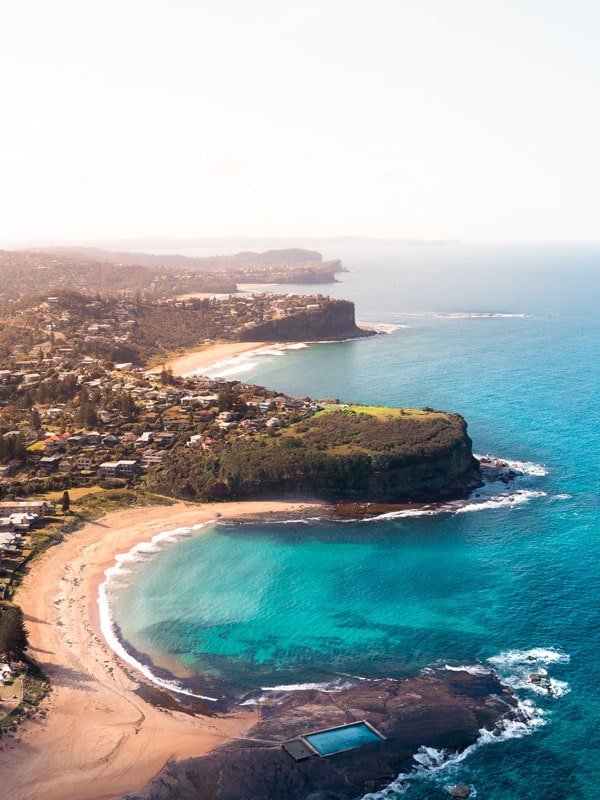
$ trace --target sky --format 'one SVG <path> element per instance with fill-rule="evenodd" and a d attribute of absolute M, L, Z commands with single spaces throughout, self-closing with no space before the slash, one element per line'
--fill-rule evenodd
<path fill-rule="evenodd" d="M 468 241 L 597 240 L 600 173 L 600 60 L 597 47 L 600 7 L 595 0 L 204 0 L 2 0 L 2 39 L 0 53 L 0 246 L 50 242 L 99 242 L 110 238 L 233 236 L 363 236 L 437 239 L 456 238 Z"/>

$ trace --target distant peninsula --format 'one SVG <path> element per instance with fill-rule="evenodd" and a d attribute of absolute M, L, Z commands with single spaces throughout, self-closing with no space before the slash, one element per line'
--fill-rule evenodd
<path fill-rule="evenodd" d="M 117 295 L 134 294 L 145 300 L 169 299 L 179 295 L 196 293 L 215 294 L 231 294 L 239 291 L 238 284 L 325 284 L 337 282 L 336 274 L 345 271 L 340 260 L 324 261 L 321 252 L 299 248 L 279 249 L 259 253 L 251 252 L 205 257 L 121 251 L 117 252 L 91 247 L 55 247 L 42 250 L 0 251 L 0 296 L 9 301 L 21 300 L 37 293 L 42 285 L 50 292 L 66 288 L 87 294 L 94 293 Z"/>

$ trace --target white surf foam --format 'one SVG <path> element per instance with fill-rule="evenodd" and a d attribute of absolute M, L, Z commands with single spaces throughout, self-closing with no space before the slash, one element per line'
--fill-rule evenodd
<path fill-rule="evenodd" d="M 380 333 L 389 334 L 401 329 L 405 329 L 409 327 L 407 324 L 395 323 L 372 322 L 364 321 L 357 321 L 357 326 Z"/>
<path fill-rule="evenodd" d="M 489 675 L 491 671 L 490 669 L 481 664 L 464 665 L 454 666 L 449 665 L 445 663 L 444 667 L 446 670 L 458 672 L 466 672 L 473 675 Z"/>
<path fill-rule="evenodd" d="M 261 526 L 276 525 L 295 525 L 302 524 L 309 525 L 315 523 L 332 521 L 328 518 L 317 516 L 315 517 L 303 517 L 284 519 L 263 519 L 259 522 Z M 240 520 L 230 524 L 251 526 L 255 526 L 258 524 L 253 520 Z"/>
<path fill-rule="evenodd" d="M 540 477 L 546 476 L 548 472 L 547 468 L 543 465 L 534 462 L 518 460 L 507 458 L 501 458 L 488 454 L 482 455 L 474 453 L 474 457 L 480 461 L 484 467 L 487 466 L 507 470 L 511 470 L 519 474 Z"/>
<path fill-rule="evenodd" d="M 227 358 L 221 359 L 192 371 L 185 373 L 182 377 L 191 377 L 199 375 L 213 378 L 233 376 L 253 370 L 260 364 L 262 359 L 284 356 L 288 350 L 298 350 L 307 348 L 309 344 L 302 342 L 296 342 L 290 344 L 284 343 L 262 346 Z"/>
<path fill-rule="evenodd" d="M 529 490 L 519 490 L 515 492 L 507 495 L 499 495 L 488 499 L 474 500 L 466 505 L 456 509 L 455 513 L 465 513 L 473 511 L 478 511 L 501 508 L 511 508 L 528 502 L 533 499 L 546 496 L 545 492 Z"/>
<path fill-rule="evenodd" d="M 570 687 L 567 681 L 559 680 L 550 676 L 547 668 L 554 664 L 569 664 L 570 656 L 562 651 L 554 648 L 532 648 L 528 650 L 509 650 L 489 658 L 488 662 L 494 667 L 500 676 L 502 681 L 515 690 L 521 691 L 526 690 L 537 694 L 554 698 L 560 697 L 570 692 Z M 530 676 L 534 674 L 541 676 L 540 680 L 532 681 Z"/>
<path fill-rule="evenodd" d="M 491 494 L 489 488 L 486 492 L 484 486 L 476 491 L 480 496 L 473 495 L 468 499 L 428 505 L 414 509 L 404 509 L 385 513 L 371 517 L 364 518 L 363 522 L 374 522 L 415 517 L 432 516 L 443 514 L 455 514 L 515 507 L 519 506 L 537 498 L 546 496 L 545 492 L 532 490 L 520 489 L 514 492 L 503 494 Z"/>
<path fill-rule="evenodd" d="M 442 773 L 452 772 L 476 750 L 480 747 L 530 735 L 538 728 L 546 724 L 544 712 L 529 701 L 523 701 L 518 704 L 516 714 L 512 708 L 511 718 L 500 718 L 492 730 L 481 729 L 475 743 L 459 752 L 422 746 L 413 757 L 416 764 L 409 773 L 402 773 L 382 790 L 364 795 L 362 800 L 387 800 L 395 793 L 403 793 L 412 782 L 435 779 Z"/>
<path fill-rule="evenodd" d="M 530 314 L 522 313 L 508 313 L 484 311 L 478 312 L 441 312 L 425 311 L 423 312 L 397 312 L 397 316 L 408 317 L 423 317 L 428 318 L 451 319 L 510 318 L 528 318 Z"/>
<path fill-rule="evenodd" d="M 184 527 L 156 534 L 150 541 L 137 544 L 129 552 L 115 555 L 115 565 L 106 569 L 104 573 L 106 579 L 99 585 L 97 602 L 99 606 L 100 627 L 105 640 L 111 649 L 124 661 L 132 666 L 152 682 L 166 690 L 196 698 L 215 701 L 219 698 L 195 694 L 174 681 L 167 681 L 156 676 L 148 666 L 141 663 L 127 651 L 118 636 L 116 624 L 112 612 L 109 597 L 109 586 L 111 582 L 116 581 L 133 571 L 126 566 L 144 558 L 144 556 L 158 551 L 161 545 L 188 535 L 216 521 L 212 520 L 205 523 L 199 523 L 189 527 Z"/>
<path fill-rule="evenodd" d="M 570 655 L 556 648 L 548 648 L 538 647 L 525 650 L 521 650 L 517 649 L 504 651 L 498 655 L 486 659 L 496 667 L 513 667 L 522 664 L 535 664 L 542 665 L 546 667 L 551 664 L 560 663 L 570 663 Z"/>
<path fill-rule="evenodd" d="M 281 692 L 304 691 L 320 691 L 334 693 L 353 686 L 353 682 L 347 681 L 338 681 L 336 682 L 322 682 L 294 684 L 287 684 L 265 687 L 261 687 L 261 691 L 266 692 Z"/>

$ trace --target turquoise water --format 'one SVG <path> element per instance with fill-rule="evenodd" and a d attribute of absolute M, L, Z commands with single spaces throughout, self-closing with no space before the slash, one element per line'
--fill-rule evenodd
<path fill-rule="evenodd" d="M 445 760 L 444 754 L 424 752 L 413 776 L 389 797 L 443 798 L 445 784 L 461 781 L 476 787 L 478 798 L 597 798 L 600 787 L 597 759 L 600 670 L 599 581 L 600 326 L 600 246 L 458 246 L 356 249 L 324 255 L 340 257 L 351 270 L 330 293 L 356 301 L 358 319 L 390 325 L 391 334 L 364 341 L 317 345 L 244 364 L 239 377 L 294 394 L 377 403 L 437 407 L 462 413 L 467 419 L 475 451 L 542 465 L 520 480 L 518 501 L 452 514 L 344 523 L 313 521 L 283 524 L 217 525 L 206 536 L 187 536 L 129 563 L 130 572 L 112 586 L 113 609 L 123 635 L 140 653 L 166 653 L 208 678 L 207 694 L 220 692 L 224 683 L 240 692 L 257 687 L 341 681 L 349 676 L 406 676 L 428 666 L 493 665 L 530 705 L 532 720 L 527 730 L 514 730 L 492 743 L 481 742 L 460 760 Z M 533 669 L 547 668 L 552 694 L 533 690 L 525 678 Z M 483 311 L 504 316 L 473 316 Z"/>

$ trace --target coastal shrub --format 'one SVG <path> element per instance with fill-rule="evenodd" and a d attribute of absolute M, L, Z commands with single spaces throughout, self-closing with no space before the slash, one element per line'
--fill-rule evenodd
<path fill-rule="evenodd" d="M 361 411 L 333 410 L 263 434 L 247 437 L 220 439 L 209 452 L 194 448 L 180 448 L 173 451 L 170 459 L 148 473 L 144 480 L 147 489 L 171 496 L 195 500 L 218 499 L 280 493 L 282 489 L 308 492 L 322 496 L 359 495 L 375 487 L 388 494 L 394 492 L 393 471 L 421 468 L 434 473 L 438 462 L 457 446 L 470 445 L 464 421 L 459 415 L 386 413 L 379 410 L 376 415 Z M 468 454 L 465 458 L 465 470 L 470 464 Z"/>

